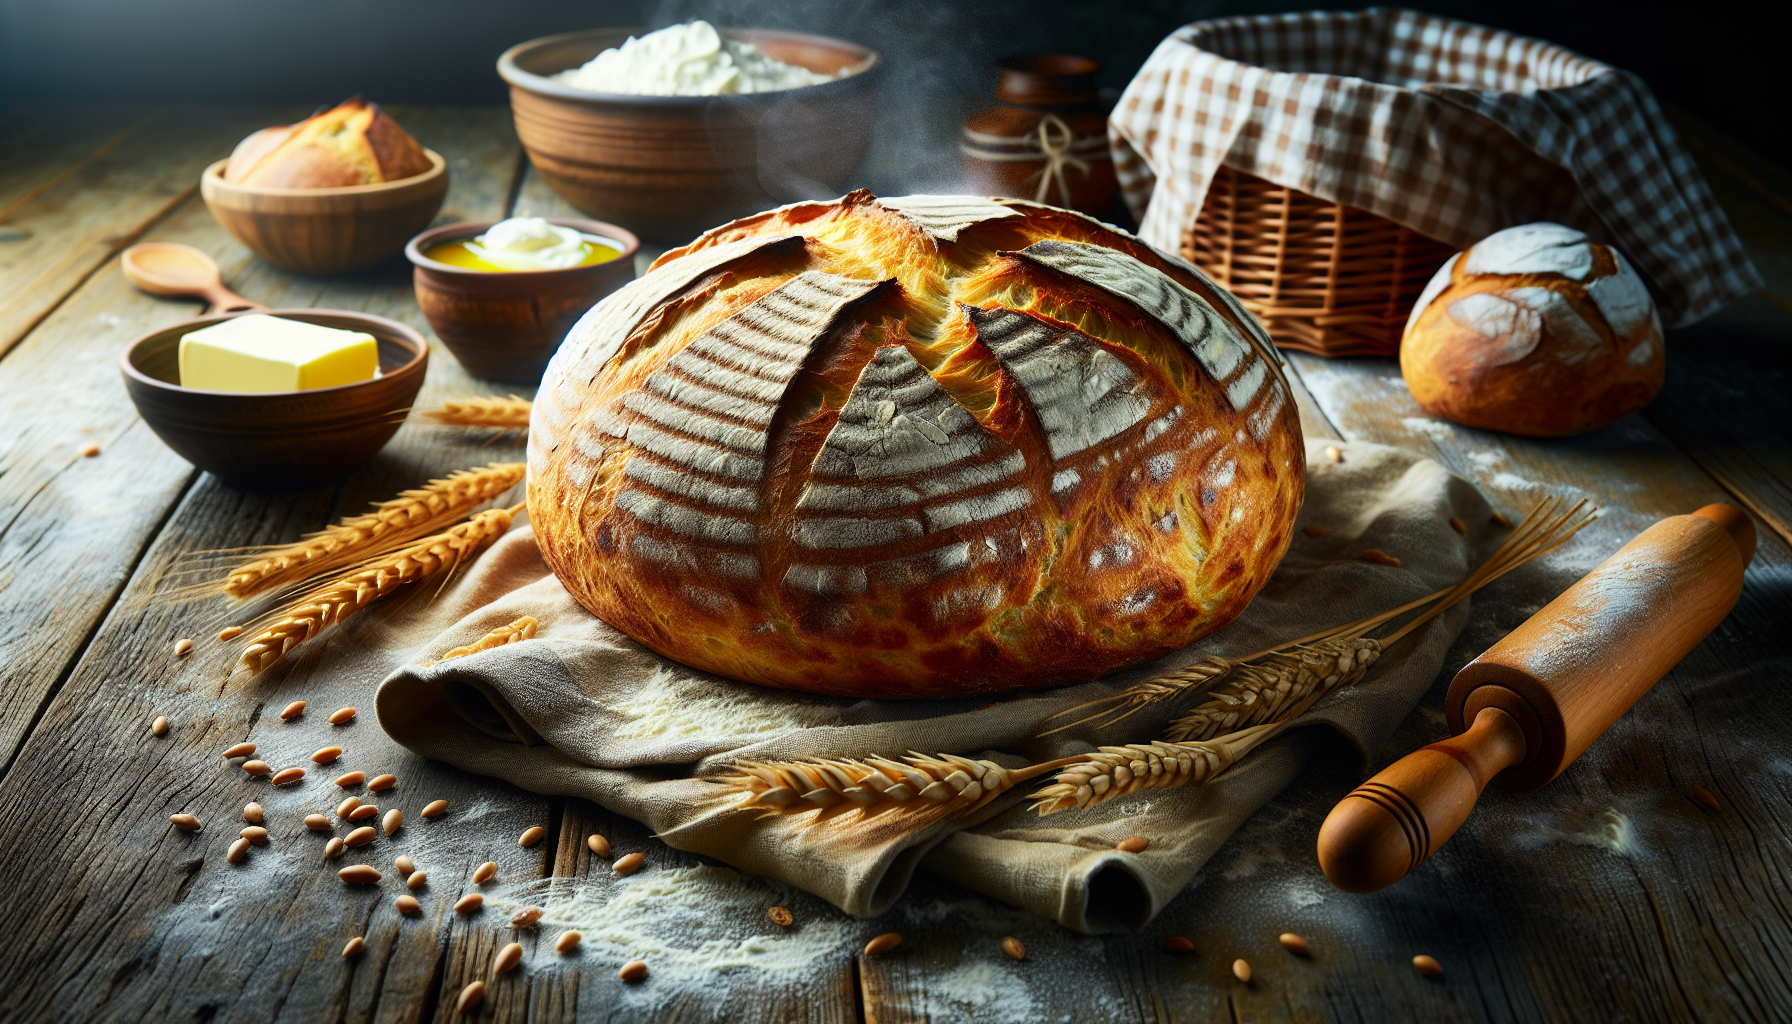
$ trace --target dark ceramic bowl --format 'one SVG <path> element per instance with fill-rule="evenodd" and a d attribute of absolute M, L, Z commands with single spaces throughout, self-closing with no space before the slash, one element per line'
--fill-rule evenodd
<path fill-rule="evenodd" d="M 232 487 L 262 493 L 300 490 L 345 475 L 367 462 L 398 430 L 424 382 L 429 348 L 420 333 L 406 324 L 349 310 L 308 309 L 271 309 L 270 315 L 375 335 L 379 348 L 381 375 L 371 380 L 313 390 L 253 393 L 227 392 L 180 387 L 177 352 L 182 335 L 242 314 L 203 317 L 159 330 L 135 340 L 120 356 L 127 391 L 144 420 L 167 445 L 184 458 Z"/>
<path fill-rule="evenodd" d="M 404 249 L 415 268 L 413 278 L 417 301 L 435 332 L 472 377 L 536 386 L 549 361 L 575 322 L 592 306 L 633 279 L 638 238 L 625 229 L 597 221 L 574 219 L 549 219 L 550 223 L 618 242 L 622 255 L 603 263 L 552 270 L 491 272 L 455 267 L 429 258 L 423 253 L 434 245 L 478 235 L 496 222 L 471 222 L 448 225 L 419 234 Z"/>

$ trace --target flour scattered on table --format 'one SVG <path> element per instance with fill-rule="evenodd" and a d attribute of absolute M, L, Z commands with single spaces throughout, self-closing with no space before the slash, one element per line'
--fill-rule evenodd
<path fill-rule="evenodd" d="M 1453 441 L 1455 436 L 1452 428 L 1446 423 L 1422 417 L 1403 417 L 1400 421 L 1403 426 L 1410 431 L 1428 436 L 1435 441 L 1442 443 Z"/>
<path fill-rule="evenodd" d="M 1589 824 L 1576 828 L 1547 830 L 1546 834 L 1553 838 L 1577 844 L 1603 848 L 1622 856 L 1628 856 L 1639 848 L 1629 817 L 1613 808 L 1606 808 Z"/>

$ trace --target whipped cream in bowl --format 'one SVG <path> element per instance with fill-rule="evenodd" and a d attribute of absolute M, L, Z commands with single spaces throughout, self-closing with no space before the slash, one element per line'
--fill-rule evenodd
<path fill-rule="evenodd" d="M 571 228 L 555 225 L 540 217 L 514 217 L 494 224 L 478 237 L 467 243 L 466 248 L 482 260 L 512 270 L 542 270 L 563 269 L 583 263 L 589 251 L 587 242 L 603 242 L 599 239 L 590 238 Z"/>
<path fill-rule="evenodd" d="M 550 75 L 549 79 L 578 91 L 606 94 L 676 96 L 710 96 L 775 92 L 826 83 L 852 74 L 851 66 L 842 66 L 836 74 L 825 74 L 770 58 L 752 44 L 725 37 L 709 22 L 698 20 L 627 39 L 622 45 L 604 50 L 582 66 Z"/>

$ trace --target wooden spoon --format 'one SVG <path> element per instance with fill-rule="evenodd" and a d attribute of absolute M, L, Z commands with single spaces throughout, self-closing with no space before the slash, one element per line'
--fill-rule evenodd
<path fill-rule="evenodd" d="M 222 282 L 220 269 L 211 257 L 199 249 L 179 243 L 150 242 L 134 245 L 121 255 L 121 267 L 125 275 L 137 288 L 151 295 L 174 298 L 197 297 L 210 303 L 206 316 L 229 312 L 266 312 L 269 307 L 246 299 L 226 288 Z"/>

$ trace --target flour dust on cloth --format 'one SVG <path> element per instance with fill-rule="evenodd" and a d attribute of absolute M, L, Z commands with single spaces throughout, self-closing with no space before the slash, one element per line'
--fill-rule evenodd
<path fill-rule="evenodd" d="M 1197 22 L 1179 29 L 1161 43 L 1121 96 L 1108 122 L 1116 173 L 1144 240 L 1166 252 L 1180 252 L 1221 164 L 1341 205 L 1364 209 L 1462 250 L 1502 228 L 1540 221 L 1566 224 L 1619 249 L 1662 289 L 1668 326 L 1683 326 L 1760 287 L 1762 282 L 1704 179 L 1646 86 L 1636 76 L 1540 40 L 1408 10 L 1375 8 L 1359 12 L 1317 12 L 1236 17 Z"/>
<path fill-rule="evenodd" d="M 1096 745 L 1155 741 L 1173 716 L 1199 700 L 1169 702 L 1102 729 L 1084 727 L 1037 738 L 1052 715 L 1213 653 L 1242 655 L 1392 607 L 1459 582 L 1498 538 L 1457 536 L 1448 520 L 1487 523 L 1491 511 L 1473 487 L 1419 455 L 1357 443 L 1335 464 L 1309 444 L 1310 481 L 1300 525 L 1325 527 L 1323 537 L 1298 536 L 1274 577 L 1239 620 L 1217 634 L 1163 659 L 1091 683 L 1044 693 L 934 701 L 854 700 L 763 688 L 697 672 L 641 647 L 580 608 L 545 567 L 529 529 L 517 527 L 433 604 L 389 629 L 388 654 L 412 662 L 388 675 L 377 694 L 379 722 L 395 740 L 417 753 L 541 793 L 580 796 L 646 823 L 668 843 L 813 892 L 855 916 L 873 916 L 892 906 L 919 864 L 998 899 L 1089 933 L 1138 928 L 1169 902 L 1245 819 L 1289 784 L 1316 749 L 1345 750 L 1293 730 L 1255 752 L 1210 785 L 1148 790 L 1092 808 L 1039 818 L 1026 806 L 1030 783 L 967 815 L 936 820 L 913 832 L 903 814 L 869 815 L 856 807 L 818 822 L 819 810 L 785 814 L 738 807 L 744 795 L 707 780 L 741 759 L 858 758 L 946 752 L 987 759 L 1012 767 L 1089 751 Z M 1302 721 L 1342 732 L 1358 752 L 1336 766 L 1354 781 L 1362 763 L 1430 687 L 1468 610 L 1460 605 L 1381 658 L 1363 683 L 1324 699 Z M 526 614 L 540 621 L 536 638 L 433 665 L 418 664 Z M 1371 564 L 1358 557 L 1369 546 L 1396 554 L 1401 567 Z M 1135 834 L 1152 840 L 1142 854 L 1120 853 L 1114 845 Z"/>

